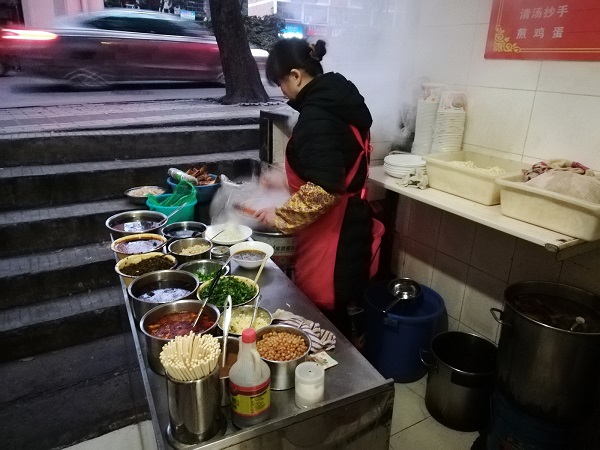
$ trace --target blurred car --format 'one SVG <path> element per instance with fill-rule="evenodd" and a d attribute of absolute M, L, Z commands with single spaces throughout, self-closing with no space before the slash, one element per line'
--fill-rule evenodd
<path fill-rule="evenodd" d="M 97 88 L 121 81 L 156 80 L 224 82 L 218 45 L 214 36 L 200 24 L 168 14 L 145 11 L 115 8 L 63 18 L 50 30 L 10 29 L 1 34 L 3 44 L 20 55 L 22 71 L 46 77 L 65 80 L 72 85 L 82 88 Z M 269 52 L 259 49 L 251 49 L 260 71 L 263 70 Z"/>
<path fill-rule="evenodd" d="M 11 46 L 9 41 L 2 39 L 3 36 L 10 33 L 0 27 L 0 76 L 4 76 L 8 72 L 12 70 L 20 70 L 20 63 L 15 51 Z"/>

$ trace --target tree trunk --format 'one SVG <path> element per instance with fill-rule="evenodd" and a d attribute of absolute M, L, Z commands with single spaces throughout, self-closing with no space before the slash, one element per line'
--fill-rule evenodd
<path fill-rule="evenodd" d="M 210 0 L 211 18 L 214 32 L 219 48 L 226 89 L 226 95 L 219 100 L 224 104 L 267 102 L 269 98 L 261 81 L 259 71 L 249 46 L 241 12 L 239 0 Z"/>

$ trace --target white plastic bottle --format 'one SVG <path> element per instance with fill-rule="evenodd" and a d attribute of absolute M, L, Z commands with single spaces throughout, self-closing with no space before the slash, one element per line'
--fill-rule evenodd
<path fill-rule="evenodd" d="M 270 414 L 270 367 L 261 359 L 256 347 L 256 332 L 253 328 L 243 329 L 237 361 L 232 366 L 229 373 L 229 386 L 231 401 L 232 422 L 239 428 L 250 426 L 257 424 L 268 419 Z"/>
<path fill-rule="evenodd" d="M 168 175 L 172 177 L 173 179 L 174 180 L 178 182 L 183 179 L 193 184 L 193 185 L 197 185 L 198 183 L 197 179 L 193 176 L 186 173 L 179 169 L 174 168 L 170 168 L 169 170 L 168 168 Z"/>

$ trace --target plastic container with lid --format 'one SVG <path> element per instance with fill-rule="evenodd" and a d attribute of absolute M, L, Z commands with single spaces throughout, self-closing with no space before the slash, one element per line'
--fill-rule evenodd
<path fill-rule="evenodd" d="M 261 358 L 256 348 L 256 331 L 251 328 L 243 330 L 237 360 L 232 366 L 229 373 L 229 385 L 231 404 L 232 422 L 239 428 L 255 425 L 268 419 L 270 414 L 270 368 Z"/>
<path fill-rule="evenodd" d="M 307 361 L 298 365 L 295 370 L 295 402 L 298 407 L 304 408 L 316 405 L 324 399 L 324 379 L 325 373 L 323 367 L 312 361 Z"/>

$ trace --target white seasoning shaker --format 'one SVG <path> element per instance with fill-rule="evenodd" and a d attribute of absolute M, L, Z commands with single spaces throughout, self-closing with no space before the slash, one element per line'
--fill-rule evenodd
<path fill-rule="evenodd" d="M 304 408 L 316 405 L 324 399 L 324 380 L 325 372 L 322 366 L 312 361 L 307 361 L 298 365 L 295 370 L 295 402 L 298 407 Z"/>

